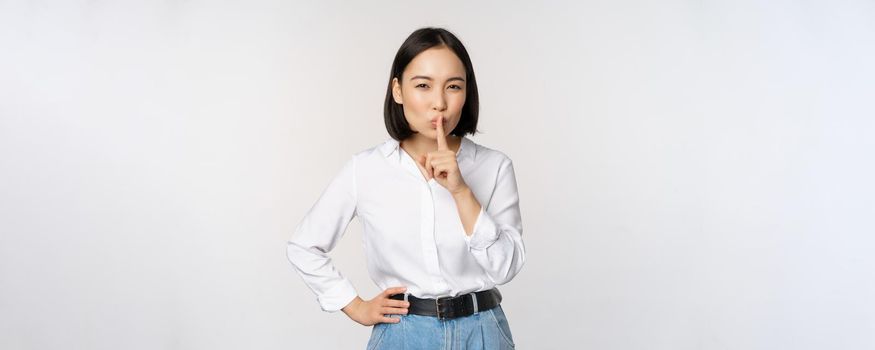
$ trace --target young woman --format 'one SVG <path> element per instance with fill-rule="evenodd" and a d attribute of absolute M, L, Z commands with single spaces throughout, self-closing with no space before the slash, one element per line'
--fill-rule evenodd
<path fill-rule="evenodd" d="M 526 263 L 516 181 L 512 161 L 501 152 L 476 144 L 464 135 L 475 133 L 478 120 L 478 93 L 473 67 L 466 49 L 452 33 L 440 28 L 423 28 L 412 33 L 398 50 L 393 63 L 385 101 L 384 120 L 391 139 L 351 157 L 298 225 L 288 245 L 288 258 L 307 285 L 316 295 L 322 309 L 329 312 L 341 310 L 353 320 L 365 326 L 373 326 L 367 349 L 506 349 L 514 347 L 507 319 L 500 305 L 502 298 L 496 287 L 510 281 Z M 383 292 L 369 300 L 361 299 L 353 286 L 332 264 L 326 253 L 334 248 L 355 215 L 363 225 L 363 242 L 370 276 Z"/>

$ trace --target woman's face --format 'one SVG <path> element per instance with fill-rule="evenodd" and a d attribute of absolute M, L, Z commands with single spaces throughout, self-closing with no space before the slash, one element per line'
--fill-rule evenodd
<path fill-rule="evenodd" d="M 444 118 L 444 131 L 448 135 L 458 124 L 466 97 L 466 74 L 464 65 L 457 55 L 445 46 L 428 49 L 417 55 L 407 66 L 401 76 L 402 81 L 393 78 L 393 96 L 396 103 L 402 104 L 405 117 L 412 130 L 427 138 L 436 139 L 436 124 L 440 117 Z"/>

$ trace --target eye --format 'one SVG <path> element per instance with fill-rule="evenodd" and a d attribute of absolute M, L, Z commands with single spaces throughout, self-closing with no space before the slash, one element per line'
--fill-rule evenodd
<path fill-rule="evenodd" d="M 414 87 L 427 87 L 427 84 L 423 83 L 419 84 Z"/>
<path fill-rule="evenodd" d="M 458 85 L 454 85 L 456 84 L 450 86 L 450 88 L 452 88 L 456 90 L 462 90 L 462 87 Z"/>

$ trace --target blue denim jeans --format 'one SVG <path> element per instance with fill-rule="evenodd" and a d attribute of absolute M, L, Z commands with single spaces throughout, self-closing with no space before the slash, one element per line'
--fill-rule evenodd
<path fill-rule="evenodd" d="M 400 323 L 380 323 L 373 326 L 371 336 L 367 346 L 367 350 L 383 349 L 431 349 L 462 350 L 487 349 L 514 349 L 514 345 L 508 322 L 500 305 L 497 307 L 468 316 L 451 319 L 440 320 L 436 317 L 409 314 L 405 315 L 387 315 L 393 318 L 400 318 Z"/>

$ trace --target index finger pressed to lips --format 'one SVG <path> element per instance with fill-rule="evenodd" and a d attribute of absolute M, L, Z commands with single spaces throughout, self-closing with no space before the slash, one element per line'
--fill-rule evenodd
<path fill-rule="evenodd" d="M 443 127 L 444 117 L 440 117 L 437 124 L 437 137 L 438 150 L 448 150 L 447 142 Z"/>

